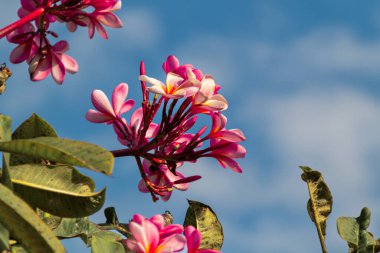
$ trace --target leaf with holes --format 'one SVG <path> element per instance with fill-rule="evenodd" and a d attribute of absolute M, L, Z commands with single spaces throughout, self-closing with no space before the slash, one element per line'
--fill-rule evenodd
<path fill-rule="evenodd" d="M 184 224 L 185 227 L 191 225 L 200 231 L 202 235 L 202 241 L 199 249 L 209 249 L 220 250 L 222 246 L 224 238 L 222 226 L 213 210 L 208 206 L 200 202 L 188 200 L 189 206 L 187 210 L 185 219 Z"/>
<path fill-rule="evenodd" d="M 95 185 L 92 179 L 80 173 L 73 167 L 64 165 L 58 166 L 50 166 L 35 164 L 26 164 L 11 167 L 10 172 L 15 192 L 32 206 L 40 209 L 51 214 L 63 217 L 83 217 L 88 216 L 96 212 L 103 206 L 105 199 L 105 189 L 98 192 L 94 192 Z"/>
<path fill-rule="evenodd" d="M 58 137 L 57 133 L 52 126 L 43 119 L 36 114 L 34 113 L 26 120 L 13 132 L 12 136 L 12 140 L 23 139 L 27 139 L 39 137 Z M 41 158 L 37 157 L 32 157 L 24 155 L 18 154 L 11 154 L 10 161 L 10 165 L 17 165 L 31 163 L 36 163 L 41 164 Z"/>
<path fill-rule="evenodd" d="M 323 249 L 325 247 L 324 243 L 326 232 L 326 226 L 327 218 L 331 212 L 332 208 L 333 200 L 331 193 L 327 185 L 324 181 L 321 173 L 308 167 L 300 166 L 303 171 L 301 176 L 302 180 L 306 182 L 308 187 L 309 193 L 310 198 L 308 202 L 307 207 L 308 212 L 311 219 L 317 227 L 318 234 L 321 240 L 321 245 Z"/>

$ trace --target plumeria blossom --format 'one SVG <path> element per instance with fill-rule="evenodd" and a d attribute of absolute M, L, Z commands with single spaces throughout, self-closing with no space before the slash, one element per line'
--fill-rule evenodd
<path fill-rule="evenodd" d="M 149 219 L 145 218 L 141 215 L 135 214 L 132 220 L 129 224 L 129 229 L 133 237 L 123 241 L 129 251 L 136 253 L 166 253 L 177 252 L 182 251 L 184 247 L 186 242 L 186 238 L 182 234 L 184 228 L 180 225 L 174 225 L 164 226 L 164 218 L 160 215 L 156 215 Z"/>
<path fill-rule="evenodd" d="M 189 75 L 189 73 L 193 73 L 197 80 L 202 80 L 203 76 L 202 70 L 196 69 L 191 64 L 179 65 L 179 61 L 175 56 L 171 55 L 167 58 L 167 60 L 163 63 L 162 67 L 163 69 L 167 74 L 171 72 L 176 74 L 180 76 L 184 79 L 188 79 Z"/>
<path fill-rule="evenodd" d="M 163 193 L 161 196 L 162 200 L 167 201 L 170 197 L 173 191 L 168 191 L 165 189 L 172 187 L 178 190 L 184 191 L 188 189 L 190 183 L 181 183 L 185 177 L 184 175 L 177 171 L 175 176 L 169 169 L 168 166 L 163 164 L 159 165 L 155 165 L 151 163 L 147 160 L 144 160 L 143 163 L 144 172 L 146 173 L 149 179 L 157 188 L 162 187 Z M 140 191 L 145 193 L 149 192 L 146 182 L 142 179 L 139 184 L 138 187 Z M 177 170 L 179 166 L 181 165 L 177 165 Z"/>
<path fill-rule="evenodd" d="M 141 75 L 139 79 L 144 82 L 152 84 L 152 86 L 147 88 L 148 91 L 154 93 L 162 95 L 168 98 L 179 99 L 179 98 L 188 97 L 194 95 L 199 89 L 199 82 L 191 80 L 186 80 L 179 75 L 171 72 L 167 76 L 166 81 L 166 85 L 162 82 L 157 79 L 143 75 Z"/>
<path fill-rule="evenodd" d="M 121 114 L 123 114 L 131 110 L 135 103 L 135 101 L 131 99 L 126 100 L 128 93 L 128 85 L 125 83 L 119 83 L 114 90 L 112 96 L 112 107 L 110 102 L 104 92 L 100 90 L 94 90 L 91 95 L 91 99 L 94 106 L 97 110 L 91 109 L 86 113 L 86 119 L 94 123 L 112 123 L 117 120 L 121 118 Z"/>
<path fill-rule="evenodd" d="M 195 95 L 193 101 L 195 111 L 196 110 L 215 111 L 219 111 L 226 110 L 228 107 L 228 103 L 226 99 L 220 94 L 217 94 L 217 89 L 216 91 L 217 86 L 212 76 L 208 75 L 205 75 L 201 81 L 199 90 Z"/>
<path fill-rule="evenodd" d="M 61 40 L 53 45 L 49 42 L 48 35 L 57 38 L 58 34 L 50 30 L 50 24 L 58 21 L 66 24 L 69 31 L 74 32 L 78 26 L 88 27 L 88 33 L 91 39 L 94 35 L 96 30 L 106 40 L 108 37 L 105 27 L 118 28 L 122 27 L 122 21 L 113 13 L 121 8 L 121 0 L 21 0 L 21 6 L 18 11 L 19 20 L 12 24 L 0 30 L 0 38 L 6 35 L 9 42 L 17 44 L 16 48 L 12 52 L 10 58 L 11 62 L 18 63 L 25 61 L 29 64 L 29 72 L 32 81 L 39 81 L 44 79 L 51 73 L 55 82 L 59 84 L 63 83 L 67 71 L 72 74 L 78 72 L 78 66 L 76 61 L 65 53 L 69 47 L 67 41 Z"/>
<path fill-rule="evenodd" d="M 220 251 L 209 249 L 199 249 L 202 240 L 202 236 L 201 234 L 197 229 L 192 226 L 187 226 L 184 232 L 185 236 L 187 240 L 187 253 L 220 253 Z"/>
<path fill-rule="evenodd" d="M 177 171 L 186 162 L 196 163 L 199 158 L 208 157 L 216 159 L 223 168 L 227 167 L 240 174 L 242 169 L 235 159 L 244 158 L 247 150 L 239 143 L 245 140 L 244 134 L 238 129 L 226 129 L 227 118 L 220 112 L 228 108 L 228 101 L 219 93 L 220 88 L 210 75 L 203 75 L 201 71 L 188 64 L 180 66 L 178 59 L 174 56 L 169 56 L 163 65 L 166 76 L 166 84 L 157 79 L 146 75 L 143 61 L 140 67 L 140 78 L 143 97 L 142 106 L 133 111 L 128 122 L 122 115 L 133 107 L 132 102 L 126 101 L 127 88 L 116 87 L 112 99 L 112 106 L 103 91 L 95 90 L 92 94 L 92 101 L 95 108 L 87 112 L 86 117 L 90 122 L 112 124 L 118 140 L 126 149 L 112 151 L 115 157 L 126 156 L 134 156 L 142 179 L 137 186 L 140 191 L 150 193 L 154 202 L 160 198 L 166 202 L 171 196 L 174 189 L 181 190 L 187 190 L 190 183 L 201 178 L 199 175 L 187 176 Z M 210 118 L 211 124 L 211 129 L 207 132 L 208 126 L 202 126 L 197 129 L 198 113 Z M 186 69 L 186 76 L 182 71 Z M 151 85 L 147 87 L 147 83 Z"/>

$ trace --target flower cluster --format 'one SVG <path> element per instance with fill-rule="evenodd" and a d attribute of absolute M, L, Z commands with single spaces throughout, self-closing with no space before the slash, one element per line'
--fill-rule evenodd
<path fill-rule="evenodd" d="M 182 251 L 186 244 L 188 253 L 220 253 L 220 251 L 209 249 L 203 249 L 199 250 L 200 245 L 202 240 L 202 236 L 200 232 L 192 226 L 187 226 L 184 230 L 183 226 L 176 224 L 165 225 L 164 219 L 162 215 L 156 215 L 148 219 L 139 214 L 135 214 L 132 220 L 129 224 L 129 229 L 131 233 L 131 237 L 124 240 L 127 250 L 127 252 L 140 253 L 169 253 Z"/>
<path fill-rule="evenodd" d="M 63 39 L 52 45 L 48 37 L 49 35 L 53 37 L 57 38 L 58 34 L 49 29 L 51 24 L 57 21 L 65 23 L 69 31 L 74 32 L 78 26 L 88 27 L 88 34 L 91 39 L 94 35 L 96 29 L 102 38 L 107 39 L 107 35 L 104 26 L 118 28 L 122 26 L 122 22 L 113 12 L 121 8 L 121 0 L 21 0 L 21 7 L 18 11 L 19 21 L 1 30 L 0 37 L 6 33 L 9 42 L 17 44 L 17 47 L 11 52 L 10 59 L 11 63 L 19 63 L 26 61 L 29 65 L 29 70 L 31 81 L 37 81 L 45 79 L 50 73 L 57 84 L 62 84 L 65 77 L 66 72 L 75 73 L 78 71 L 78 65 L 76 61 L 65 53 L 69 48 L 68 42 Z M 86 10 L 92 10 L 87 13 Z"/>
<path fill-rule="evenodd" d="M 86 117 L 90 122 L 112 124 L 120 143 L 125 145 L 127 149 L 113 151 L 114 157 L 125 156 L 135 156 L 142 178 L 138 189 L 143 192 L 150 192 L 155 202 L 160 195 L 164 201 L 170 198 L 173 188 L 180 190 L 186 190 L 191 182 L 201 178 L 197 175 L 186 177 L 177 170 L 186 162 L 194 162 L 203 157 L 211 157 L 216 159 L 223 168 L 227 167 L 240 174 L 242 169 L 235 159 L 245 157 L 246 149 L 238 143 L 246 139 L 240 129 L 226 129 L 227 118 L 220 112 L 228 108 L 227 100 L 219 93 L 220 87 L 211 75 L 205 75 L 190 64 L 180 65 L 177 57 L 169 56 L 163 65 L 166 76 L 166 83 L 146 75 L 145 66 L 142 61 L 140 68 L 140 78 L 143 96 L 142 106 L 134 111 L 128 121 L 120 115 L 132 110 L 134 104 L 134 100 L 126 100 L 129 86 L 125 83 L 118 84 L 112 95 L 112 105 L 104 93 L 99 90 L 94 90 L 92 94 L 92 102 L 96 110 L 92 109 L 87 112 Z M 202 127 L 196 131 L 190 132 L 197 121 L 199 115 L 206 115 L 211 120 L 211 129 L 207 131 L 207 126 Z M 152 122 L 161 113 L 160 123 Z"/>

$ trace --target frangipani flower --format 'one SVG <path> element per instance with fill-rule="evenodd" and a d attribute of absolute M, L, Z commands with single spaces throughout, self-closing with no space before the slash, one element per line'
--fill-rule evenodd
<path fill-rule="evenodd" d="M 186 80 L 180 76 L 170 72 L 167 74 L 166 85 L 162 82 L 157 79 L 143 75 L 140 76 L 139 79 L 144 82 L 152 84 L 153 86 L 145 88 L 149 91 L 158 94 L 162 95 L 167 98 L 178 99 L 184 97 L 188 97 L 194 95 L 199 89 L 199 84 L 192 81 L 194 80 Z"/>
<path fill-rule="evenodd" d="M 54 81 L 58 84 L 62 84 L 66 74 L 66 71 L 72 74 L 76 73 L 78 70 L 78 65 L 76 61 L 71 57 L 65 53 L 69 48 L 67 41 L 58 41 L 54 46 L 46 45 L 45 50 L 40 51 L 30 60 L 29 65 L 29 70 L 30 76 L 32 81 L 39 81 L 46 78 L 51 72 Z"/>
<path fill-rule="evenodd" d="M 202 236 L 200 232 L 195 228 L 192 226 L 187 226 L 184 232 L 185 236 L 187 240 L 187 253 L 221 253 L 220 251 L 209 249 L 203 249 L 199 250 L 200 245 L 202 240 Z"/>
<path fill-rule="evenodd" d="M 143 165 L 144 171 L 147 175 L 150 181 L 155 185 L 162 188 L 162 193 L 161 197 L 163 201 L 168 201 L 171 196 L 172 192 L 172 187 L 178 190 L 184 191 L 188 189 L 190 183 L 176 183 L 176 181 L 182 180 L 186 178 L 184 175 L 177 171 L 175 176 L 166 165 L 154 165 L 150 162 L 144 158 Z M 144 180 L 141 180 L 138 187 L 141 192 L 148 193 L 149 191 Z M 177 169 L 180 166 L 178 165 Z"/>
<path fill-rule="evenodd" d="M 95 90 L 92 92 L 91 99 L 94 106 L 97 110 L 90 109 L 86 114 L 86 119 L 94 123 L 111 123 L 118 119 L 120 119 L 120 115 L 127 112 L 133 108 L 135 101 L 131 99 L 126 100 L 128 93 L 128 85 L 125 83 L 120 83 L 114 90 L 112 96 L 112 107 L 110 102 L 104 92 L 100 90 Z"/>
<path fill-rule="evenodd" d="M 219 111 L 226 110 L 228 107 L 228 103 L 226 99 L 220 94 L 216 94 L 216 84 L 212 76 L 208 75 L 205 75 L 200 83 L 200 87 L 199 91 L 195 94 L 193 101 L 194 106 L 195 104 L 195 110 L 199 110 L 214 111 Z"/>
<path fill-rule="evenodd" d="M 166 74 L 170 73 L 171 72 L 176 74 L 180 76 L 184 79 L 187 80 L 189 77 L 189 73 L 193 73 L 197 80 L 202 80 L 203 74 L 201 70 L 197 69 L 196 69 L 190 64 L 186 64 L 181 66 L 179 65 L 179 61 L 174 55 L 170 55 L 167 59 L 163 64 L 162 67 Z"/>
<path fill-rule="evenodd" d="M 121 8 L 121 0 L 21 0 L 21 6 L 18 11 L 19 20 L 8 26 L 0 30 L 0 38 L 7 36 L 8 41 L 19 45 L 11 53 L 10 60 L 14 63 L 20 63 L 26 60 L 29 65 L 29 70 L 31 81 L 39 81 L 46 78 L 50 73 L 56 83 L 62 84 L 65 77 L 66 71 L 72 74 L 78 72 L 78 64 L 73 58 L 65 54 L 69 47 L 67 41 L 62 40 L 53 45 L 49 42 L 48 35 L 57 38 L 58 34 L 50 30 L 50 24 L 57 21 L 66 23 L 68 30 L 72 32 L 76 30 L 78 25 L 88 27 L 89 38 L 93 38 L 96 29 L 104 40 L 108 38 L 107 33 L 104 26 L 115 28 L 119 28 L 123 25 L 122 22 L 113 12 Z M 89 8 L 92 12 L 86 12 Z"/>
<path fill-rule="evenodd" d="M 150 193 L 154 202 L 160 197 L 166 202 L 170 197 L 173 189 L 185 190 L 189 187 L 189 183 L 202 178 L 198 175 L 186 177 L 177 170 L 186 162 L 196 163 L 199 158 L 206 157 L 216 158 L 223 168 L 227 167 L 240 174 L 242 169 L 235 159 L 244 157 L 246 153 L 245 148 L 237 143 L 245 140 L 244 134 L 238 129 L 226 129 L 227 118 L 220 111 L 226 109 L 228 105 L 224 97 L 218 93 L 219 87 L 210 75 L 203 76 L 199 79 L 196 74 L 201 72 L 187 66 L 179 66 L 178 59 L 170 55 L 163 65 L 167 79 L 166 84 L 154 78 L 147 76 L 144 63 L 140 63 L 140 71 L 141 89 L 143 93 L 142 107 L 133 112 L 129 122 L 120 116 L 125 110 L 111 104 L 101 91 L 93 91 L 93 104 L 97 110 L 89 110 L 86 117 L 93 122 L 105 122 L 113 125 L 120 143 L 128 148 L 112 151 L 114 157 L 127 156 L 133 156 L 136 161 L 141 177 L 138 187 L 140 191 Z M 210 132 L 206 134 L 207 126 L 202 126 L 194 131 L 193 127 L 197 127 L 198 117 L 200 113 L 212 119 L 212 126 Z M 180 69 L 187 69 L 187 76 L 176 74 Z M 159 125 L 152 121 L 161 113 L 161 118 Z M 124 97 L 117 101 L 125 101 Z M 147 87 L 146 82 L 153 86 Z M 153 98 L 149 96 L 154 93 Z"/>
<path fill-rule="evenodd" d="M 185 237 L 182 235 L 183 227 L 179 225 L 171 225 L 164 228 L 164 220 L 161 215 L 161 218 L 157 215 L 151 218 L 152 219 L 147 219 L 142 216 L 137 214 L 133 218 L 129 225 L 129 229 L 133 237 L 127 239 L 123 241 L 128 249 L 135 253 L 165 253 L 178 252 L 184 249 L 186 241 Z"/>

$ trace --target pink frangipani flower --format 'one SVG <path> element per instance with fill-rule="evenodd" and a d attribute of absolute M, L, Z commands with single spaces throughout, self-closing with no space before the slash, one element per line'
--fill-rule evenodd
<path fill-rule="evenodd" d="M 167 98 L 177 99 L 194 95 L 199 89 L 199 84 L 194 82 L 190 80 L 186 80 L 180 76 L 176 74 L 172 73 L 167 73 L 166 85 L 162 82 L 154 78 L 143 75 L 140 76 L 139 79 L 144 82 L 152 84 L 152 86 L 147 88 L 148 91 L 161 95 Z"/>
<path fill-rule="evenodd" d="M 89 38 L 93 38 L 96 29 L 104 40 L 108 38 L 105 26 L 116 28 L 122 27 L 122 22 L 113 12 L 121 8 L 121 0 L 21 0 L 21 6 L 18 11 L 19 20 L 0 30 L 0 39 L 6 35 L 8 40 L 12 43 L 18 44 L 11 54 L 10 58 L 12 63 L 20 63 L 26 60 L 29 65 L 29 70 L 31 81 L 39 81 L 46 78 L 50 73 L 57 84 L 62 84 L 64 80 L 66 71 L 72 74 L 78 72 L 78 66 L 76 61 L 65 53 L 68 48 L 68 43 L 62 40 L 53 45 L 49 42 L 48 35 L 57 38 L 58 34 L 50 30 L 50 24 L 57 21 L 65 23 L 69 31 L 74 32 L 78 26 L 88 27 Z"/>
<path fill-rule="evenodd" d="M 60 41 L 51 47 L 48 44 L 43 51 L 39 52 L 30 60 L 29 65 L 29 71 L 32 81 L 39 81 L 46 78 L 51 72 L 54 81 L 58 84 L 62 84 L 66 74 L 66 71 L 72 74 L 76 73 L 78 70 L 78 65 L 76 61 L 71 57 L 65 53 L 69 48 L 67 41 Z"/>
<path fill-rule="evenodd" d="M 114 90 L 112 96 L 112 106 L 106 95 L 100 90 L 95 90 L 92 92 L 91 99 L 94 106 L 97 110 L 90 109 L 86 114 L 86 119 L 94 123 L 111 123 L 118 119 L 120 119 L 120 115 L 127 112 L 133 108 L 135 101 L 131 99 L 126 100 L 128 93 L 128 85 L 125 83 L 120 83 Z"/>
<path fill-rule="evenodd" d="M 143 164 L 144 171 L 147 175 L 150 181 L 157 186 L 162 187 L 162 193 L 161 197 L 163 201 L 168 201 L 171 196 L 172 192 L 171 188 L 173 187 L 178 190 L 184 191 L 188 189 L 190 183 L 183 183 L 175 184 L 175 182 L 179 180 L 185 179 L 184 175 L 177 171 L 175 176 L 166 165 L 155 165 L 148 161 L 149 160 L 144 159 Z M 149 191 L 144 180 L 140 180 L 138 187 L 141 192 L 148 193 Z"/>
<path fill-rule="evenodd" d="M 140 215 L 135 215 L 129 225 L 129 228 L 133 238 L 124 239 L 124 243 L 128 249 L 135 253 L 165 253 L 178 252 L 184 249 L 186 241 L 185 237 L 182 235 L 183 227 L 179 225 L 172 225 L 168 228 L 169 227 L 164 227 L 164 219 L 157 216 L 152 217 L 151 219 L 147 219 Z"/>
<path fill-rule="evenodd" d="M 194 110 L 200 111 L 205 110 L 206 112 L 211 111 L 219 111 L 226 110 L 228 107 L 228 103 L 226 99 L 220 94 L 217 94 L 216 89 L 216 84 L 212 76 L 208 75 L 205 75 L 201 81 L 199 90 L 195 95 L 193 101 L 194 106 Z"/>
<path fill-rule="evenodd" d="M 176 74 L 180 76 L 184 79 L 187 80 L 189 77 L 189 70 L 191 74 L 192 72 L 198 81 L 202 80 L 203 76 L 202 70 L 196 69 L 190 64 L 186 64 L 181 66 L 180 67 L 178 58 L 171 54 L 163 64 L 162 67 L 166 74 L 170 73 L 171 72 Z"/>
<path fill-rule="evenodd" d="M 190 225 L 186 227 L 184 233 L 187 240 L 187 253 L 221 253 L 221 252 L 217 250 L 207 249 L 199 249 L 202 239 L 202 235 L 197 229 Z"/>

